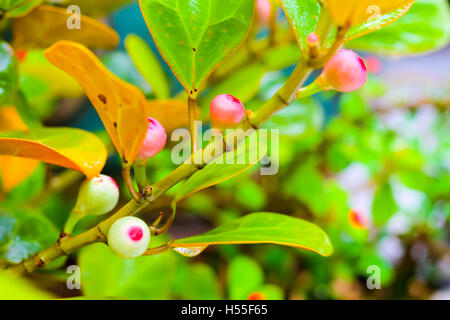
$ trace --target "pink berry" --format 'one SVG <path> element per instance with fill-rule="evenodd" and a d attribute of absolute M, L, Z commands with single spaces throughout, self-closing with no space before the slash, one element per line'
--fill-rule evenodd
<path fill-rule="evenodd" d="M 268 25 L 270 22 L 270 20 L 272 12 L 272 6 L 270 0 L 257 0 L 257 13 L 259 21 L 261 25 Z"/>
<path fill-rule="evenodd" d="M 326 89 L 333 89 L 342 92 L 351 92 L 357 90 L 365 84 L 367 80 L 367 69 L 362 58 L 358 56 L 354 51 L 342 49 L 337 53 L 330 60 L 326 65 L 320 78 L 321 85 Z"/>
<path fill-rule="evenodd" d="M 164 128 L 160 123 L 160 122 L 150 117 L 148 119 L 149 125 L 145 140 L 138 154 L 137 159 L 140 161 L 144 162 L 158 154 L 164 147 L 166 143 L 167 139 L 167 134 Z"/>
<path fill-rule="evenodd" d="M 214 126 L 221 129 L 234 127 L 240 123 L 244 119 L 245 115 L 245 108 L 240 100 L 230 95 L 226 94 L 222 94 L 213 99 L 210 105 L 210 115 L 212 122 Z"/>
<path fill-rule="evenodd" d="M 318 46 L 320 41 L 318 35 L 315 33 L 310 33 L 307 37 L 307 41 L 308 45 L 313 46 Z"/>

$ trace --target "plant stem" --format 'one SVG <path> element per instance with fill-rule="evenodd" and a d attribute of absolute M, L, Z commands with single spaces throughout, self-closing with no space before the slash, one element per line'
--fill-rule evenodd
<path fill-rule="evenodd" d="M 79 235 L 69 238 L 62 242 L 58 241 L 53 246 L 38 253 L 33 257 L 29 258 L 18 265 L 13 266 L 8 269 L 11 272 L 19 273 L 32 272 L 38 268 L 46 265 L 52 261 L 64 255 L 67 255 L 80 248 L 96 242 L 106 242 L 106 235 L 111 225 L 117 220 L 123 217 L 137 214 L 138 213 L 160 197 L 167 191 L 181 181 L 189 177 L 197 171 L 202 169 L 206 164 L 198 165 L 193 161 L 189 161 L 181 165 L 164 178 L 152 186 L 152 193 L 149 198 L 142 202 L 136 200 L 132 200 L 112 216 L 105 220 L 95 227 Z M 268 101 L 258 110 L 253 113 L 249 118 L 238 127 L 241 133 L 237 137 L 238 142 L 242 141 L 248 134 L 250 129 L 256 130 L 275 113 L 285 108 L 295 100 L 297 93 L 304 82 L 311 73 L 315 64 L 308 60 L 303 60 L 297 66 L 282 88 Z M 342 44 L 345 38 L 345 33 L 339 32 L 335 43 L 330 50 L 325 56 L 329 57 L 333 56 L 335 52 Z M 205 148 L 215 148 L 215 143 L 212 143 Z M 195 108 L 195 100 L 189 103 Z M 196 154 L 192 154 L 190 159 L 195 159 Z M 325 58 L 321 57 L 319 62 L 323 63 Z M 222 155 L 216 153 L 216 157 Z M 226 137 L 223 137 L 224 141 L 226 141 Z M 226 151 L 225 147 L 222 153 Z M 199 152 L 204 153 L 201 149 Z"/>
<path fill-rule="evenodd" d="M 122 172 L 122 176 L 124 180 L 126 186 L 131 195 L 135 201 L 139 202 L 141 199 L 140 195 L 139 194 L 136 190 L 131 177 L 131 171 L 130 173 L 131 167 L 129 166 L 125 166 L 127 167 L 123 167 Z"/>
<path fill-rule="evenodd" d="M 149 185 L 147 178 L 146 167 L 147 169 L 146 163 L 136 163 L 133 167 L 136 181 L 139 189 L 140 191 L 150 186 Z"/>
<path fill-rule="evenodd" d="M 197 152 L 198 148 L 198 140 L 197 133 L 198 135 L 197 129 L 195 125 L 195 121 L 196 117 L 195 113 L 196 107 L 196 99 L 194 98 L 189 97 L 188 100 L 188 107 L 190 128 L 191 142 L 191 155 Z"/>

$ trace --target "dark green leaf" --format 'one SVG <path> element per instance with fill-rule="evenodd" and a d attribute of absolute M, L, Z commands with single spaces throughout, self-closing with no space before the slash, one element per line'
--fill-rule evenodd
<path fill-rule="evenodd" d="M 210 0 L 184 1 L 167 0 L 141 0 L 140 4 L 145 20 L 162 55 L 168 63 L 174 73 L 190 95 L 195 97 L 203 82 L 215 68 L 235 51 L 248 33 L 252 19 L 254 4 L 254 0 L 228 0 L 226 6 L 222 1 Z"/>

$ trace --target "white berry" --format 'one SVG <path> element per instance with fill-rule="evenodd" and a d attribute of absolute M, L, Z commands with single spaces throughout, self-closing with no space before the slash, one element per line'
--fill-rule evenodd
<path fill-rule="evenodd" d="M 146 223 L 141 219 L 134 217 L 123 217 L 114 222 L 109 231 L 108 236 L 108 244 L 112 251 L 119 257 L 123 259 L 133 259 L 143 254 L 148 248 L 150 240 L 150 232 Z"/>

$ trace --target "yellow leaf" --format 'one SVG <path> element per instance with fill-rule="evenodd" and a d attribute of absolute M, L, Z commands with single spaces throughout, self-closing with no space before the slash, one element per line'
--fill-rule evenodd
<path fill-rule="evenodd" d="M 342 26 L 349 22 L 350 22 L 352 26 L 361 24 L 375 18 L 376 16 L 388 13 L 405 6 L 409 7 L 413 4 L 414 0 L 327 0 L 328 7 L 333 20 L 336 25 Z"/>
<path fill-rule="evenodd" d="M 124 163 L 131 165 L 140 149 L 145 138 L 148 127 L 145 111 L 147 101 L 141 91 L 134 86 L 123 81 L 110 72 L 91 51 L 82 45 L 71 41 L 59 41 L 45 51 L 45 55 L 52 64 L 64 71 L 78 81 L 93 104 Z"/>
<path fill-rule="evenodd" d="M 67 13 L 66 8 L 60 8 L 47 5 L 41 5 L 35 9 L 29 14 L 21 18 L 14 19 L 13 24 L 13 47 L 17 49 L 26 49 L 45 48 L 60 40 L 70 40 L 79 42 L 89 47 L 107 49 L 111 49 L 117 46 L 119 42 L 119 36 L 112 28 L 94 19 L 81 15 L 81 29 L 69 29 L 66 22 L 71 18 L 71 13 Z"/>
<path fill-rule="evenodd" d="M 21 158 L 6 156 L 0 156 L 0 169 L 1 185 L 0 194 L 8 192 L 17 186 L 31 175 L 39 164 L 39 160 Z M 10 106 L 6 107 L 0 108 L 0 131 L 27 130 L 27 125 L 23 122 L 16 109 Z"/>
<path fill-rule="evenodd" d="M 12 131 L 17 130 L 24 131 L 28 129 L 27 125 L 24 123 L 17 111 L 14 107 L 10 106 L 0 107 L 0 132 L 3 131 Z"/>
<path fill-rule="evenodd" d="M 172 99 L 173 100 L 157 100 L 149 101 L 146 105 L 146 113 L 148 117 L 151 117 L 156 119 L 163 125 L 167 132 L 170 132 L 178 128 L 189 126 L 188 104 L 184 101 Z M 201 114 L 199 108 L 196 109 L 197 115 Z"/>
<path fill-rule="evenodd" d="M 10 131 L 0 133 L 0 155 L 26 158 L 39 160 L 48 163 L 79 171 L 86 175 L 89 178 L 96 176 L 102 171 L 107 157 L 107 151 L 101 140 L 92 133 L 78 129 L 70 128 L 37 128 L 28 132 L 18 131 Z"/>

